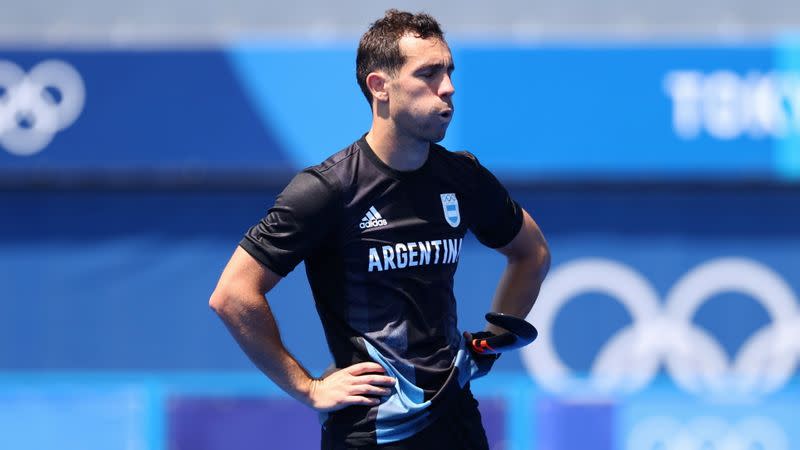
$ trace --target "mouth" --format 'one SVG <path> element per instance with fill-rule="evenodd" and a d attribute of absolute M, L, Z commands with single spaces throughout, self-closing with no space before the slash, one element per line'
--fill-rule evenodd
<path fill-rule="evenodd" d="M 451 118 L 453 114 L 453 110 L 452 109 L 448 109 L 443 111 L 439 114 L 442 118 L 449 119 Z"/>

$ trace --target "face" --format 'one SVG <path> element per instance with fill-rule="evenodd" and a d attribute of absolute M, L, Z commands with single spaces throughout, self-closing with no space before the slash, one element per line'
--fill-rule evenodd
<path fill-rule="evenodd" d="M 454 112 L 452 98 L 455 91 L 451 78 L 454 67 L 451 53 L 445 42 L 438 39 L 421 39 L 407 34 L 399 42 L 400 50 L 406 59 L 405 64 L 392 76 L 387 81 L 386 88 L 388 95 L 389 115 L 400 133 L 418 141 L 437 142 L 443 139 Z"/>

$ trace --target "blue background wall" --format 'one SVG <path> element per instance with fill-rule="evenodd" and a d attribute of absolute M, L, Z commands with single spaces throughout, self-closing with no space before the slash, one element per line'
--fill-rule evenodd
<path fill-rule="evenodd" d="M 318 46 L 241 43 L 222 49 L 169 51 L 3 50 L 0 59 L 29 74 L 46 59 L 64 61 L 79 73 L 87 95 L 77 121 L 51 133 L 52 141 L 27 157 L 11 152 L 8 130 L 36 129 L 36 122 L 10 122 L 10 114 L 0 118 L 0 448 L 136 449 L 185 448 L 197 424 L 228 423 L 231 428 L 207 429 L 207 448 L 225 448 L 225 433 L 240 433 L 237 423 L 275 422 L 265 433 L 282 433 L 278 415 L 295 415 L 312 438 L 318 431 L 311 411 L 287 406 L 285 396 L 253 368 L 206 304 L 218 276 L 245 230 L 260 219 L 293 172 L 350 143 L 369 127 L 368 111 L 352 77 L 353 44 Z M 791 304 L 784 317 L 796 321 L 800 285 L 800 188 L 796 182 L 800 160 L 800 80 L 797 48 L 777 43 L 742 46 L 548 45 L 454 44 L 457 113 L 445 144 L 454 149 L 468 148 L 499 176 L 545 231 L 553 252 L 553 272 L 588 257 L 623 264 L 653 288 L 661 306 L 679 280 L 704 264 L 734 257 L 768 269 L 788 290 Z M 747 429 L 754 448 L 781 449 L 800 447 L 797 427 L 799 339 L 792 325 L 783 341 L 769 341 L 769 355 L 754 368 L 760 380 L 780 379 L 774 389 L 721 398 L 686 390 L 660 360 L 656 377 L 629 393 L 576 389 L 555 390 L 525 364 L 522 351 L 500 358 L 491 376 L 473 386 L 483 403 L 493 448 L 673 449 L 673 437 L 697 428 L 719 430 L 711 442 Z M 637 324 L 630 307 L 597 288 L 571 298 L 544 332 L 569 372 L 590 381 L 594 363 L 618 331 Z M 745 344 L 778 321 L 760 296 L 732 288 L 706 298 L 690 322 L 720 344 L 727 362 L 737 361 Z M 288 346 L 316 374 L 331 362 L 301 265 L 268 296 Z M 505 259 L 470 238 L 465 240 L 456 280 L 460 325 L 464 330 L 479 330 Z M 669 84 L 677 72 L 688 85 L 688 125 L 675 126 L 677 102 Z M 0 109 L 19 104 L 18 81 L 0 86 Z M 70 92 L 40 95 L 57 103 Z M 705 381 L 713 385 L 732 373 L 727 365 L 722 375 Z M 618 369 L 621 373 L 635 372 L 638 360 Z"/>

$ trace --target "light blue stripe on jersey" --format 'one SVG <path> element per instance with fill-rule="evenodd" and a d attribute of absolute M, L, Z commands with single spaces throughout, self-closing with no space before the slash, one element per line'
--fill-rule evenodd
<path fill-rule="evenodd" d="M 430 414 L 426 411 L 431 401 L 424 401 L 424 391 L 406 378 L 389 363 L 368 341 L 364 340 L 364 344 L 371 357 L 385 369 L 387 375 L 397 379 L 394 391 L 389 398 L 379 405 L 376 420 L 376 433 L 377 445 L 401 440 L 411 436 L 427 424 L 426 418 Z"/>
<path fill-rule="evenodd" d="M 397 379 L 393 392 L 384 402 L 379 405 L 376 420 L 376 440 L 379 445 L 404 439 L 413 435 L 428 424 L 429 411 L 427 410 L 432 401 L 424 401 L 424 392 L 395 368 L 379 351 L 366 340 L 362 340 L 371 358 L 383 367 L 387 375 Z M 454 363 L 458 370 L 458 385 L 463 388 L 470 380 L 484 375 L 480 370 L 468 349 L 466 340 L 462 336 Z"/>

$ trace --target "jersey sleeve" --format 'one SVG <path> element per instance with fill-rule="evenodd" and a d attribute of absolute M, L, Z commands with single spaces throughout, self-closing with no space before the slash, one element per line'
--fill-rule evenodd
<path fill-rule="evenodd" d="M 333 187 L 323 177 L 313 170 L 309 169 L 296 175 L 283 191 L 278 196 L 273 207 L 269 209 L 266 216 L 248 230 L 239 245 L 257 260 L 277 274 L 283 277 L 287 275 L 318 246 L 322 243 L 332 229 L 336 219 L 338 197 Z"/>
<path fill-rule="evenodd" d="M 472 191 L 473 207 L 476 212 L 470 225 L 470 229 L 481 243 L 491 248 L 497 248 L 507 245 L 517 234 L 521 228 L 523 219 L 522 209 L 518 203 L 513 200 L 505 188 L 489 170 L 482 166 L 475 156 L 468 152 L 457 152 L 468 158 L 474 171 Z"/>

